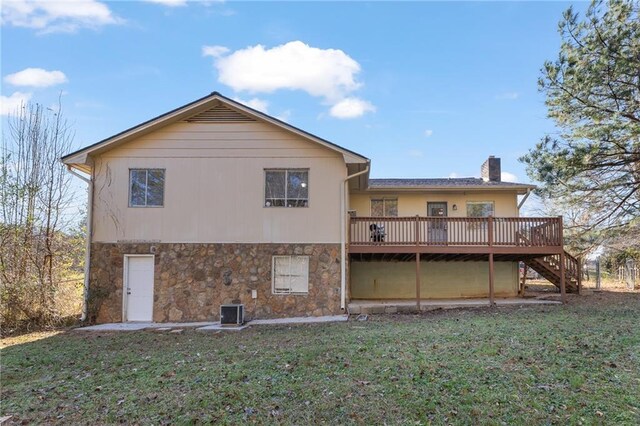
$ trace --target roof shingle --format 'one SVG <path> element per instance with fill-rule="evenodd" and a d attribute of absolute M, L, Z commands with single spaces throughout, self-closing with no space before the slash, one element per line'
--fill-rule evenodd
<path fill-rule="evenodd" d="M 486 181 L 480 178 L 467 177 L 463 178 L 401 178 L 379 179 L 369 179 L 369 189 L 418 188 L 439 188 L 437 187 L 448 188 L 456 187 L 465 188 L 512 188 L 516 189 L 533 188 L 533 185 L 509 182 L 497 181 Z"/>

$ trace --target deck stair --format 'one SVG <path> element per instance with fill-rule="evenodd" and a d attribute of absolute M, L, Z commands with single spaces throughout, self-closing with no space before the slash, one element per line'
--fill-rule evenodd
<path fill-rule="evenodd" d="M 561 283 L 561 275 L 560 268 L 561 256 L 556 254 L 524 260 L 524 263 L 553 284 L 560 289 Z M 580 289 L 580 276 L 579 261 L 564 249 L 565 265 L 565 288 L 568 293 L 578 293 Z M 530 240 L 525 234 L 518 232 L 517 236 L 520 241 L 526 244 L 531 244 Z M 531 234 L 531 238 L 537 238 L 536 231 L 534 228 Z"/>
<path fill-rule="evenodd" d="M 534 270 L 557 287 L 560 288 L 560 281 L 561 277 L 560 270 L 560 255 L 549 255 L 547 256 L 525 260 L 525 264 L 529 267 Z M 577 293 L 579 290 L 579 285 L 578 260 L 569 253 L 565 251 L 565 288 L 568 293 Z"/>

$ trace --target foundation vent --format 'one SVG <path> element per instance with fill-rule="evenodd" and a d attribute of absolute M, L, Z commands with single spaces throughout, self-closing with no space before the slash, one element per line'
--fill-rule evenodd
<path fill-rule="evenodd" d="M 256 120 L 244 114 L 223 105 L 218 105 L 191 117 L 185 120 L 186 122 L 207 123 L 228 123 L 251 122 L 255 122 Z"/>

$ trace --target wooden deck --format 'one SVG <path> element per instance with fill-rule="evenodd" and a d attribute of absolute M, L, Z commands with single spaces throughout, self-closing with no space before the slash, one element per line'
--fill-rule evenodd
<path fill-rule="evenodd" d="M 558 254 L 563 251 L 562 222 L 561 217 L 543 218 L 493 217 L 481 218 L 453 217 L 415 217 L 351 217 L 350 226 L 349 253 L 412 253 L 457 254 L 488 254 L 493 253 L 499 255 L 519 254 L 544 255 Z"/>
<path fill-rule="evenodd" d="M 560 288 L 563 302 L 566 301 L 566 286 L 569 281 L 570 291 L 579 291 L 580 285 L 579 261 L 565 252 L 563 245 L 563 217 L 522 218 L 518 217 L 428 217 L 415 216 L 411 217 L 350 217 L 348 249 L 350 259 L 371 260 L 395 260 L 416 262 L 416 305 L 420 309 L 420 276 L 421 260 L 463 261 L 468 260 L 485 260 L 489 262 L 489 272 L 488 283 L 490 304 L 494 304 L 494 261 L 505 260 L 526 262 L 528 266 L 548 273 L 549 279 Z"/>

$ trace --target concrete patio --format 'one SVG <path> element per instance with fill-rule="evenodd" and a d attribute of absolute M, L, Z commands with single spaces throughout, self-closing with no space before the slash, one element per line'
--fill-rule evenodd
<path fill-rule="evenodd" d="M 386 314 L 417 312 L 417 304 L 416 300 L 352 300 L 348 306 L 349 314 L 355 315 L 362 314 Z M 478 307 L 490 307 L 489 298 L 476 298 L 472 299 L 458 299 L 420 300 L 420 311 L 427 311 L 439 309 L 448 309 Z M 537 305 L 562 305 L 560 300 L 533 298 L 507 298 L 505 299 L 496 299 L 494 303 L 498 306 Z"/>

